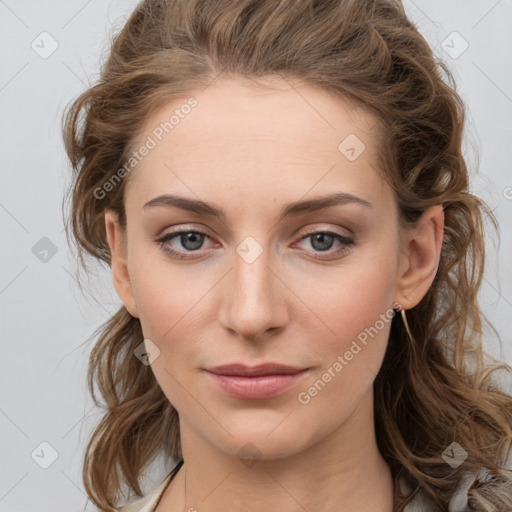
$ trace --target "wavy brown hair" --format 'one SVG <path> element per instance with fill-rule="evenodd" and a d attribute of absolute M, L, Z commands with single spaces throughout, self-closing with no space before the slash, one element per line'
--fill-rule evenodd
<path fill-rule="evenodd" d="M 67 195 L 71 211 L 66 223 L 68 239 L 76 245 L 81 266 L 86 266 L 85 255 L 111 266 L 111 256 L 104 227 L 104 209 L 116 211 L 124 230 L 126 221 L 123 199 L 127 178 L 99 199 L 97 192 L 123 166 L 147 117 L 161 106 L 207 85 L 222 74 L 255 81 L 267 77 L 299 80 L 370 110 L 380 126 L 380 166 L 394 191 L 404 225 L 414 223 L 427 207 L 442 203 L 445 215 L 444 238 L 438 272 L 425 298 L 407 314 L 413 338 L 408 336 L 400 316 L 393 319 L 387 351 L 374 385 L 377 444 L 395 479 L 395 509 L 400 511 L 416 492 L 426 492 L 444 511 L 464 472 L 487 468 L 491 478 L 474 484 L 467 495 L 474 510 L 492 512 L 512 509 L 512 476 L 503 466 L 512 440 L 512 399 L 491 377 L 496 369 L 512 370 L 483 351 L 482 340 L 487 322 L 478 305 L 477 296 L 484 272 L 484 220 L 497 224 L 485 204 L 469 192 L 468 171 L 461 149 L 466 112 L 448 67 L 438 59 L 397 0 L 151 0 L 141 2 L 115 37 L 97 82 L 67 107 L 63 121 L 63 136 L 74 174 Z M 143 338 L 140 322 L 122 307 L 93 334 L 99 338 L 90 355 L 88 379 L 93 399 L 105 411 L 88 444 L 83 469 L 84 486 L 91 500 L 104 511 L 113 512 L 124 484 L 141 497 L 140 475 L 159 453 L 172 460 L 181 458 L 178 414 L 162 391 L 149 366 L 142 365 L 132 352 Z M 468 452 L 468 458 L 454 471 L 441 456 L 444 450 L 454 440 Z M 408 497 L 400 491 L 398 477 L 403 477 L 413 491 Z M 96 384 L 104 401 L 94 396 Z"/>

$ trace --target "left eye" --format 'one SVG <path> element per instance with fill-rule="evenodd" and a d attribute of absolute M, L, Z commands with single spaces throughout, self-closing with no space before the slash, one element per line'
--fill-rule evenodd
<path fill-rule="evenodd" d="M 162 249 L 170 255 L 179 259 L 184 259 L 188 258 L 187 253 L 191 253 L 196 252 L 202 248 L 205 238 L 210 238 L 209 235 L 201 231 L 191 230 L 182 230 L 165 234 L 156 240 Z M 339 233 L 327 231 L 315 231 L 307 234 L 301 237 L 300 241 L 310 238 L 313 251 L 322 253 L 335 254 L 341 253 L 354 243 L 354 241 Z M 178 238 L 184 250 L 174 250 L 169 242 L 176 238 Z M 337 250 L 329 251 L 336 240 L 342 245 Z"/>
<path fill-rule="evenodd" d="M 341 244 L 341 248 L 333 252 L 336 253 L 346 248 L 354 242 L 345 236 L 335 232 L 323 231 L 318 231 L 316 232 L 309 233 L 300 238 L 303 240 L 310 238 L 311 240 L 311 245 L 315 251 L 325 252 L 332 248 L 333 243 L 337 240 Z"/>

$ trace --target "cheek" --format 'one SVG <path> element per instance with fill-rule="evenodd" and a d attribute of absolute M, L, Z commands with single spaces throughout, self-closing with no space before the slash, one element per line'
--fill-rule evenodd
<path fill-rule="evenodd" d="M 323 326 L 328 339 L 333 341 L 326 346 L 330 349 L 334 346 L 348 342 L 366 328 L 371 326 L 379 319 L 380 315 L 392 310 L 393 299 L 395 295 L 396 275 L 396 254 L 388 249 L 387 251 L 375 251 L 371 254 L 363 254 L 348 258 L 343 264 L 336 268 L 332 268 L 305 279 L 296 279 L 294 283 L 294 292 L 301 298 L 311 311 L 310 318 Z"/>
<path fill-rule="evenodd" d="M 283 279 L 290 282 L 293 292 L 288 299 L 296 306 L 289 309 L 298 313 L 291 318 L 309 341 L 309 346 L 304 348 L 306 352 L 314 351 L 322 362 L 322 372 L 333 366 L 338 360 L 338 356 L 346 357 L 347 364 L 328 387 L 334 389 L 348 384 L 344 380 L 350 377 L 349 388 L 356 388 L 377 373 L 385 350 L 390 321 L 382 322 L 381 315 L 390 311 L 394 293 L 396 254 L 390 248 L 392 244 L 384 244 L 369 251 L 362 251 L 353 257 L 349 257 L 338 267 L 310 267 L 308 272 L 301 271 L 298 275 L 283 270 Z M 181 264 L 169 261 L 154 250 L 138 250 L 133 247 L 130 273 L 144 337 L 153 341 L 164 356 L 153 366 L 159 380 L 165 369 L 174 375 L 183 374 L 183 362 L 196 360 L 198 351 L 205 345 L 203 337 L 207 335 L 206 318 L 215 323 L 215 316 L 209 294 L 219 282 L 223 272 L 210 271 L 202 264 Z"/>
<path fill-rule="evenodd" d="M 133 291 L 136 299 L 141 323 L 145 337 L 163 342 L 174 333 L 190 322 L 194 315 L 200 308 L 201 304 L 213 284 L 208 282 L 206 273 L 197 267 L 197 276 L 190 265 L 179 265 L 166 260 L 165 256 L 160 255 L 153 249 L 144 254 L 137 254 L 136 248 L 133 252 L 130 272 Z"/>
<path fill-rule="evenodd" d="M 318 276 L 313 287 L 304 282 L 297 292 L 312 311 L 311 320 L 321 331 L 321 335 L 315 335 L 313 326 L 310 337 L 317 340 L 316 353 L 320 355 L 323 365 L 307 385 L 315 385 L 310 395 L 307 388 L 302 389 L 307 395 L 304 400 L 315 397 L 316 404 L 328 406 L 330 399 L 339 402 L 339 397 L 343 397 L 343 403 L 350 408 L 350 404 L 356 402 L 373 381 L 379 370 L 384 356 L 394 311 L 392 307 L 395 289 L 396 273 L 396 253 L 389 248 L 382 247 L 371 254 L 361 254 L 360 258 L 349 259 L 326 278 Z"/>
<path fill-rule="evenodd" d="M 298 322 L 309 323 L 308 328 L 324 331 L 329 341 L 324 348 L 329 352 L 343 340 L 343 344 L 358 336 L 366 327 L 370 327 L 391 305 L 394 293 L 394 275 L 393 270 L 396 266 L 396 255 L 390 248 L 392 244 L 382 244 L 371 251 L 364 250 L 354 256 L 350 256 L 338 267 L 312 267 L 307 271 L 301 270 L 301 277 L 283 271 L 284 280 L 290 280 L 295 295 L 307 306 L 306 311 L 301 303 L 297 304 L 302 313 Z M 220 272 L 208 271 L 203 264 L 181 264 L 169 261 L 154 249 L 142 250 L 134 246 L 131 250 L 130 274 L 144 335 L 169 345 L 168 340 L 175 338 L 180 331 L 189 332 L 197 324 L 193 319 L 207 308 L 208 294 L 218 283 Z"/>
<path fill-rule="evenodd" d="M 201 308 L 206 300 L 208 291 L 213 285 L 205 282 L 204 275 L 196 279 L 191 272 L 170 263 L 160 257 L 146 258 L 138 259 L 133 272 L 132 282 L 144 338 L 150 340 L 158 347 L 159 355 L 150 365 L 160 386 L 171 403 L 180 411 L 190 406 L 190 396 L 183 390 L 191 388 L 189 380 L 192 361 L 196 359 L 201 331 Z"/>

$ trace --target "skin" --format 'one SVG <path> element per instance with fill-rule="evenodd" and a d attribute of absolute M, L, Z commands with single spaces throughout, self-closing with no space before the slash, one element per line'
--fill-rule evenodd
<path fill-rule="evenodd" d="M 351 346 L 352 342 L 398 302 L 406 310 L 418 304 L 432 283 L 439 262 L 444 216 L 441 204 L 427 209 L 414 227 L 400 230 L 394 193 L 376 169 L 378 150 L 375 120 L 371 115 L 310 86 L 274 80 L 271 92 L 234 79 L 224 79 L 193 94 L 199 103 L 133 170 L 125 192 L 128 232 L 122 233 L 114 212 L 105 211 L 107 236 L 112 253 L 113 283 L 128 312 L 140 319 L 144 335 L 161 350 L 151 367 L 162 389 L 179 414 L 184 465 L 165 492 L 157 512 L 171 512 L 194 509 L 200 512 L 236 511 L 243 502 L 244 510 L 392 512 L 393 481 L 375 441 L 372 385 L 382 363 L 388 341 L 390 321 L 305 405 L 298 400 L 298 394 L 309 389 Z M 246 400 L 230 397 L 213 384 L 203 368 L 236 362 L 254 365 L 269 361 L 310 368 L 295 387 L 279 396 L 264 400 Z M 335 191 L 352 194 L 371 203 L 371 207 L 350 202 L 279 221 L 279 210 L 288 203 L 328 195 Z M 212 203 L 226 210 L 226 218 L 221 220 L 167 206 L 144 208 L 143 204 L 166 192 Z M 207 232 L 202 245 L 175 237 L 165 243 L 191 259 L 172 258 L 154 239 L 178 228 Z M 187 98 L 167 104 L 146 120 L 140 143 Z M 348 134 L 355 134 L 365 145 L 365 150 L 352 162 L 337 147 Z M 263 252 L 250 264 L 235 251 L 248 235 L 256 240 Z M 347 247 L 335 238 L 327 239 L 326 250 L 305 234 L 313 232 L 336 232 L 354 240 Z M 249 465 L 240 454 L 249 442 L 256 448 L 257 460 Z"/>

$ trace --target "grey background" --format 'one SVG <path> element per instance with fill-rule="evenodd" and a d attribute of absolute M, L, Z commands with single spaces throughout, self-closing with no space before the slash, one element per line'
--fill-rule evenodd
<path fill-rule="evenodd" d="M 99 418 L 86 389 L 86 365 L 91 344 L 82 344 L 97 326 L 108 318 L 121 304 L 113 288 L 109 271 L 100 267 L 85 280 L 85 295 L 80 292 L 75 277 L 76 265 L 63 232 L 61 200 L 70 175 L 59 131 L 63 107 L 96 79 L 101 59 L 105 57 L 108 33 L 120 27 L 137 2 L 117 0 L 20 1 L 0 0 L 0 32 L 2 64 L 0 68 L 0 167 L 2 175 L 0 197 L 1 258 L 0 263 L 1 366 L 0 437 L 2 460 L 0 468 L 0 512 L 50 512 L 90 510 L 81 482 L 82 457 L 90 431 Z M 512 203 L 512 133 L 512 67 L 510 63 L 512 6 L 511 0 L 407 0 L 404 6 L 435 50 L 453 69 L 459 90 L 469 109 L 465 153 L 473 173 L 473 190 L 487 201 L 501 225 L 501 245 L 490 239 L 487 271 L 481 297 L 483 308 L 502 336 L 503 348 L 490 339 L 485 347 L 491 354 L 512 364 L 512 338 L 509 327 L 512 313 L 511 235 Z M 156 465 L 143 484 L 148 490 L 161 481 L 167 469 Z M 52 449 L 59 455 L 47 469 L 40 467 L 52 462 Z M 56 51 L 48 55 L 56 43 Z"/>

